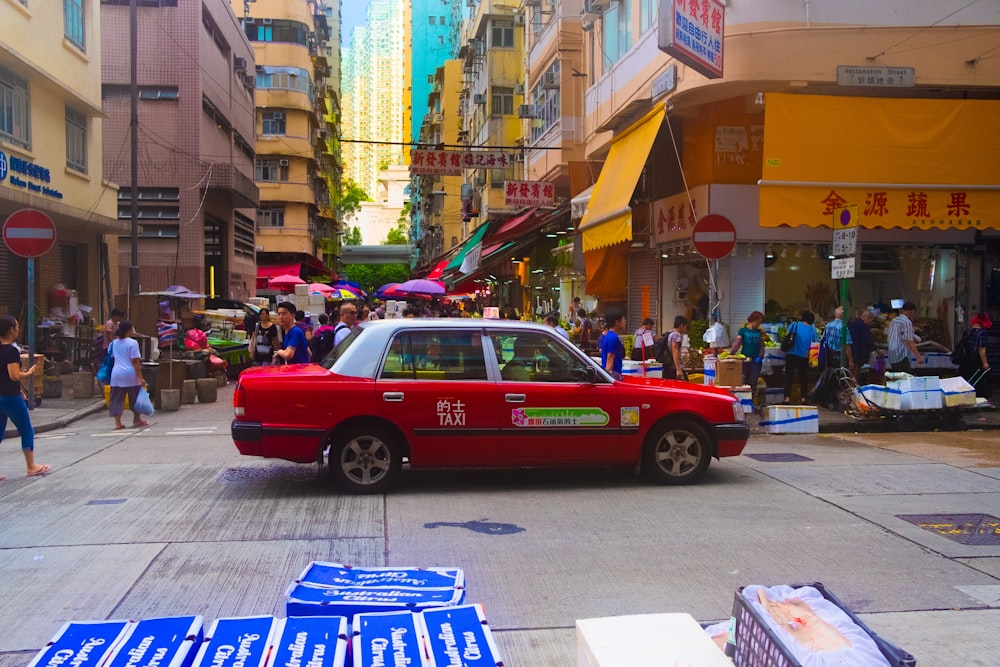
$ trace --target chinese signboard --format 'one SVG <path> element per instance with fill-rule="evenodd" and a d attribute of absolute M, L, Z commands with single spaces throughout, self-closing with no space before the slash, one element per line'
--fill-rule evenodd
<path fill-rule="evenodd" d="M 699 186 L 692 189 L 690 200 L 686 192 L 655 201 L 652 206 L 651 235 L 654 246 L 677 241 L 687 241 L 691 239 L 692 231 L 698 218 L 706 214 L 708 207 L 708 186 Z"/>
<path fill-rule="evenodd" d="M 4 152 L 0 150 L 0 184 L 6 180 L 10 187 L 22 189 L 29 193 L 41 195 L 52 199 L 61 200 L 64 196 L 60 190 L 54 188 L 49 185 L 52 181 L 50 170 L 43 166 L 12 155 L 8 157 Z"/>
<path fill-rule="evenodd" d="M 837 86 L 889 87 L 913 87 L 915 83 L 915 70 L 911 67 L 867 67 L 837 66 Z"/>
<path fill-rule="evenodd" d="M 512 164 L 512 160 L 509 154 L 497 151 L 454 151 L 418 149 L 411 151 L 411 160 L 410 171 L 416 175 L 440 175 L 457 176 L 462 175 L 462 170 L 477 168 L 500 169 L 506 168 Z"/>
<path fill-rule="evenodd" d="M 813 186 L 805 187 L 786 187 L 767 185 L 761 187 L 761 219 L 763 226 L 776 226 L 781 224 L 829 227 L 831 217 L 835 210 L 843 208 L 850 202 L 857 202 L 861 218 L 860 225 L 865 228 L 892 227 L 927 229 L 993 229 L 1000 213 L 1000 193 L 977 189 L 964 189 L 959 186 L 881 188 Z"/>
<path fill-rule="evenodd" d="M 723 51 L 725 6 L 721 0 L 661 0 L 659 14 L 661 18 L 659 25 L 659 48 L 663 51 L 710 79 L 722 78 L 723 74 Z"/>
<path fill-rule="evenodd" d="M 854 255 L 849 257 L 839 258 L 832 260 L 832 279 L 842 279 L 853 278 L 855 274 L 856 259 Z"/>
<path fill-rule="evenodd" d="M 551 206 L 554 202 L 554 185 L 550 182 L 524 181 L 505 181 L 504 202 L 506 206 Z"/>

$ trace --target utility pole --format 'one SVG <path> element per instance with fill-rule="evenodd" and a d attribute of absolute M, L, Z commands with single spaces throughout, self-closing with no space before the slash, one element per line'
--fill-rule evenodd
<path fill-rule="evenodd" d="M 129 270 L 129 285 L 128 294 L 130 308 L 132 298 L 139 293 L 138 234 L 138 96 L 137 69 L 137 6 L 138 0 L 130 0 L 130 90 L 131 104 L 130 123 L 131 145 L 131 186 L 130 190 L 131 254 Z"/>

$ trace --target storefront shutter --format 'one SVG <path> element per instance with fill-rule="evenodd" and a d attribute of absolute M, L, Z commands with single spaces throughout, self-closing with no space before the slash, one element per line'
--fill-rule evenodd
<path fill-rule="evenodd" d="M 743 254 L 741 247 L 731 256 L 720 262 L 720 271 L 719 280 L 720 284 L 728 287 L 720 310 L 722 318 L 728 325 L 731 337 L 745 323 L 748 315 L 755 310 L 764 311 L 765 300 L 764 277 L 764 253 L 758 250 L 748 257 Z"/>
<path fill-rule="evenodd" d="M 19 319 L 24 313 L 20 312 L 26 307 L 27 295 L 27 277 L 26 260 L 11 253 L 4 245 L 0 245 L 0 312 L 5 312 Z"/>
<path fill-rule="evenodd" d="M 627 333 L 632 334 L 638 328 L 645 317 L 651 317 L 656 321 L 659 317 L 659 293 L 660 289 L 659 274 L 660 261 L 658 256 L 649 252 L 642 252 L 629 255 L 628 271 L 627 304 L 626 322 Z M 662 329 L 664 324 L 657 322 L 657 329 Z"/>

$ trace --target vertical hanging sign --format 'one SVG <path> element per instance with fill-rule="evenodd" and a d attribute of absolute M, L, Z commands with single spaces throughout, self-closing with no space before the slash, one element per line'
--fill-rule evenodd
<path fill-rule="evenodd" d="M 723 78 L 723 57 L 725 4 L 720 0 L 660 0 L 658 48 L 710 79 Z"/>

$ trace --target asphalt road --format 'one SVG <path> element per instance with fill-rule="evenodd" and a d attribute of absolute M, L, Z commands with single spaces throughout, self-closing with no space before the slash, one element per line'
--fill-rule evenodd
<path fill-rule="evenodd" d="M 220 390 L 219 402 L 156 415 L 149 429 L 113 432 L 107 415 L 94 415 L 38 437 L 37 460 L 54 465 L 53 475 L 25 479 L 16 439 L 0 445 L 0 542 L 0 667 L 24 666 L 65 621 L 200 613 L 208 623 L 218 617 L 269 613 L 284 617 L 283 591 L 311 559 L 375 566 L 457 566 L 465 569 L 469 602 L 482 602 L 507 666 L 572 665 L 576 661 L 575 619 L 656 612 L 687 612 L 702 622 L 728 618 L 737 586 L 821 581 L 890 642 L 915 654 L 921 666 L 996 666 L 1000 648 L 1000 526 L 987 517 L 1000 517 L 1000 444 L 991 432 L 755 436 L 746 453 L 779 459 L 764 462 L 747 456 L 714 463 L 702 485 L 680 488 L 650 486 L 623 470 L 405 472 L 402 488 L 386 497 L 338 496 L 314 467 L 240 457 L 228 437 L 232 386 Z M 898 516 L 942 515 L 919 520 L 938 527 L 930 531 Z M 981 515 L 977 528 L 967 528 L 954 515 Z"/>

